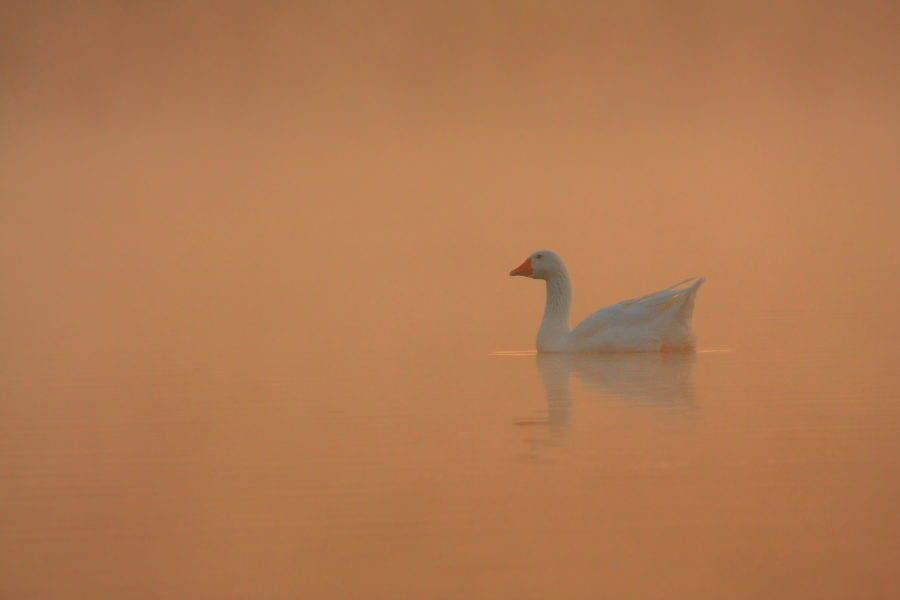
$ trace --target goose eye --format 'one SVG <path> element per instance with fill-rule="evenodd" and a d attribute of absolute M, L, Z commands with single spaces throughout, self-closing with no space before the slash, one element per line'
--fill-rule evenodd
<path fill-rule="evenodd" d="M 536 255 L 537 260 L 538 259 L 540 259 L 543 257 L 541 256 L 543 255 L 540 254 Z"/>

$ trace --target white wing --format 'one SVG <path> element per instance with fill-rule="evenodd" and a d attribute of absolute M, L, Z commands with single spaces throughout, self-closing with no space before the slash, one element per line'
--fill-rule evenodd
<path fill-rule="evenodd" d="M 684 319 L 689 323 L 693 307 L 693 301 L 697 290 L 704 281 L 703 277 L 693 285 L 687 288 L 675 289 L 694 279 L 692 278 L 679 283 L 664 290 L 635 299 L 624 301 L 601 309 L 586 317 L 573 331 L 570 338 L 574 342 L 586 340 L 610 330 L 622 328 L 633 330 L 648 326 L 662 316 L 666 316 L 666 321 Z"/>

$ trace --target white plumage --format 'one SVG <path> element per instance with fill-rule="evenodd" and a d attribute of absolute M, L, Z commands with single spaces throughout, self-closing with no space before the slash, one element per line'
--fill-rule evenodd
<path fill-rule="evenodd" d="M 679 287 L 691 281 L 687 280 L 661 291 L 631 300 L 627 300 L 601 309 L 588 316 L 572 330 L 569 321 L 572 297 L 570 278 L 564 262 L 556 253 L 548 250 L 542 250 L 532 254 L 524 263 L 509 274 L 546 280 L 547 284 L 547 301 L 543 318 L 537 337 L 537 352 L 585 353 L 598 352 L 643 352 L 693 348 L 697 339 L 690 325 L 697 291 L 705 280 L 701 278 L 688 287 Z"/>

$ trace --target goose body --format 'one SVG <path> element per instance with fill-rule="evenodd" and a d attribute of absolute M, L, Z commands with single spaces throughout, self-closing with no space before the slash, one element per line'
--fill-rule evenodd
<path fill-rule="evenodd" d="M 696 295 L 705 278 L 699 279 L 687 287 L 679 287 L 693 280 L 687 280 L 661 291 L 638 298 L 617 303 L 598 310 L 587 317 L 573 329 L 569 328 L 572 297 L 571 281 L 564 262 L 555 252 L 544 250 L 535 253 L 509 274 L 546 280 L 547 300 L 536 343 L 538 352 L 575 353 L 620 352 L 649 352 L 693 348 L 697 339 L 690 324 Z"/>

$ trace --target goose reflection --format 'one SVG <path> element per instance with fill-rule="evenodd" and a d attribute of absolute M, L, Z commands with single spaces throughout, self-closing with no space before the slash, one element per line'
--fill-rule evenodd
<path fill-rule="evenodd" d="M 538 371 L 546 393 L 548 417 L 548 434 L 545 441 L 535 440 L 535 449 L 565 446 L 570 442 L 573 420 L 573 375 L 580 383 L 580 387 L 589 393 L 610 400 L 615 400 L 648 406 L 664 406 L 678 408 L 691 408 L 694 403 L 693 367 L 696 359 L 695 352 L 680 352 L 667 355 L 656 353 L 602 354 L 538 354 L 536 358 Z"/>

